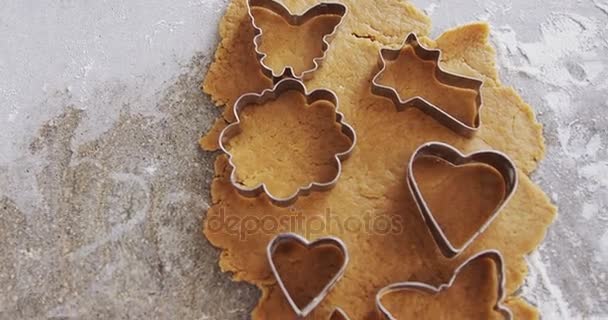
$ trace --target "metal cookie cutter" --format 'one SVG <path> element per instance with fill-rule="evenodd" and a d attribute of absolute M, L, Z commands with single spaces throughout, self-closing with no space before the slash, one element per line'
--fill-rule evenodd
<path fill-rule="evenodd" d="M 502 305 L 505 298 L 505 294 L 506 278 L 504 262 L 501 253 L 495 250 L 488 250 L 480 253 L 474 256 L 469 259 L 456 269 L 453 276 L 449 282 L 438 287 L 433 286 L 425 283 L 417 282 L 405 282 L 392 284 L 380 290 L 376 296 L 376 306 L 378 311 L 383 319 L 396 320 L 396 318 L 382 303 L 382 298 L 389 294 L 401 291 L 416 291 L 433 295 L 437 295 L 442 292 L 452 287 L 460 273 L 470 264 L 478 260 L 485 259 L 491 259 L 495 264 L 498 281 L 498 297 L 495 305 L 494 310 L 502 314 L 505 320 L 513 320 L 513 313 L 506 307 Z"/>
<path fill-rule="evenodd" d="M 268 196 L 272 203 L 281 207 L 287 207 L 293 204 L 299 196 L 308 195 L 314 191 L 328 191 L 336 185 L 342 172 L 342 161 L 346 160 L 353 152 L 356 142 L 356 134 L 353 128 L 344 121 L 344 115 L 337 111 L 338 107 L 338 97 L 331 90 L 320 89 L 308 92 L 304 84 L 298 80 L 287 78 L 277 83 L 274 88 L 265 90 L 261 94 L 253 93 L 245 94 L 238 99 L 235 103 L 233 109 L 236 121 L 225 128 L 221 133 L 219 139 L 219 145 L 221 149 L 229 158 L 229 163 L 232 168 L 230 179 L 231 183 L 238 191 L 241 195 L 252 198 L 264 193 Z M 285 198 L 276 197 L 271 194 L 266 184 L 262 183 L 253 187 L 248 187 L 238 182 L 236 167 L 233 161 L 232 155 L 225 145 L 228 141 L 242 132 L 239 115 L 244 108 L 248 106 L 258 106 L 270 101 L 275 100 L 287 91 L 296 91 L 304 95 L 308 104 L 311 104 L 318 101 L 325 101 L 330 103 L 336 107 L 336 121 L 341 127 L 342 133 L 351 140 L 351 145 L 349 149 L 335 155 L 335 162 L 336 174 L 335 178 L 328 182 L 323 183 L 319 182 L 313 182 L 306 186 L 300 188 L 293 194 Z"/>
<path fill-rule="evenodd" d="M 350 320 L 350 319 L 346 313 L 340 308 L 336 308 L 332 313 L 329 318 L 329 320 Z"/>
<path fill-rule="evenodd" d="M 304 318 L 318 306 L 344 274 L 349 261 L 348 251 L 345 243 L 337 237 L 330 237 L 320 238 L 312 242 L 294 233 L 285 233 L 277 235 L 268 245 L 267 250 L 267 258 L 273 273 L 281 289 L 293 310 L 298 317 Z M 310 249 L 321 246 L 331 246 L 337 248 L 343 256 L 343 264 L 341 268 L 319 293 L 305 306 L 301 308 L 297 305 L 288 291 L 282 279 L 274 262 L 274 254 L 279 247 L 286 243 L 296 243 Z"/>
<path fill-rule="evenodd" d="M 256 54 L 264 75 L 276 82 L 283 78 L 294 78 L 304 80 L 309 79 L 313 72 L 317 70 L 320 66 L 321 61 L 325 59 L 330 43 L 334 38 L 339 27 L 343 21 L 348 9 L 344 4 L 338 3 L 323 3 L 310 7 L 303 15 L 293 15 L 290 10 L 280 3 L 273 0 L 248 0 L 248 12 L 254 29 L 255 35 L 253 40 Z M 321 15 L 335 15 L 340 16 L 340 21 L 331 32 L 323 37 L 322 56 L 313 59 L 314 67 L 299 74 L 295 74 L 293 66 L 285 66 L 282 70 L 278 71 L 274 70 L 264 62 L 268 54 L 261 51 L 260 45 L 263 34 L 263 30 L 256 24 L 253 9 L 256 7 L 264 8 L 278 15 L 291 25 L 296 26 L 302 25 L 314 18 Z"/>
<path fill-rule="evenodd" d="M 449 258 L 453 258 L 461 253 L 481 234 L 486 230 L 513 195 L 518 185 L 518 176 L 516 168 L 513 162 L 505 155 L 496 151 L 481 151 L 465 155 L 450 145 L 438 142 L 431 142 L 423 145 L 416 150 L 409 161 L 407 181 L 410 190 L 424 221 L 428 228 L 433 238 L 443 255 Z M 445 234 L 439 225 L 423 196 L 416 181 L 414 174 L 414 164 L 416 160 L 423 157 L 435 157 L 446 161 L 454 166 L 458 166 L 475 163 L 489 165 L 498 171 L 502 177 L 505 187 L 505 195 L 485 224 L 460 247 L 455 247 Z"/>
<path fill-rule="evenodd" d="M 480 111 L 483 103 L 481 89 L 483 85 L 483 81 L 452 73 L 443 70 L 438 63 L 441 61 L 441 51 L 437 49 L 429 49 L 421 45 L 416 34 L 410 33 L 406 38 L 400 49 L 381 49 L 379 64 L 380 70 L 375 76 L 372 81 L 372 92 L 377 95 L 385 97 L 391 100 L 397 108 L 399 112 L 403 111 L 410 107 L 415 107 L 441 123 L 445 126 L 458 134 L 467 137 L 471 137 L 477 132 L 480 127 L 481 123 L 479 111 Z M 387 61 L 395 61 L 399 58 L 403 50 L 411 45 L 416 55 L 423 60 L 428 61 L 436 62 L 435 76 L 439 82 L 450 86 L 475 90 L 478 94 L 476 103 L 478 112 L 473 126 L 468 125 L 457 119 L 437 106 L 420 96 L 413 97 L 403 101 L 402 98 L 394 87 L 384 85 L 379 83 L 381 75 L 385 72 L 387 65 Z"/>

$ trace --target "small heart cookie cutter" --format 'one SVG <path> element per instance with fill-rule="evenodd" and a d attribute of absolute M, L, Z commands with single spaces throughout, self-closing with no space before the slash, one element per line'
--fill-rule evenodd
<path fill-rule="evenodd" d="M 326 2 L 315 5 L 306 10 L 302 15 L 295 15 L 287 8 L 282 4 L 274 0 L 247 0 L 248 12 L 255 34 L 253 41 L 256 55 L 262 69 L 263 74 L 275 83 L 284 78 L 293 78 L 303 80 L 308 80 L 316 70 L 320 68 L 321 63 L 325 58 L 330 47 L 330 44 L 336 34 L 338 29 L 343 22 L 344 18 L 348 11 L 348 7 L 341 3 Z M 278 73 L 264 62 L 268 54 L 261 51 L 260 45 L 263 34 L 262 28 L 256 25 L 253 10 L 256 6 L 278 14 L 283 19 L 291 25 L 299 26 L 316 17 L 322 15 L 335 15 L 340 16 L 341 21 L 337 24 L 331 32 L 323 37 L 322 56 L 313 59 L 314 67 L 304 71 L 300 74 L 296 75 L 292 66 L 286 66 Z"/>
<path fill-rule="evenodd" d="M 276 279 L 284 295 L 295 313 L 298 317 L 303 318 L 310 314 L 323 300 L 342 277 L 349 262 L 349 257 L 346 244 L 340 239 L 336 237 L 328 237 L 320 238 L 314 241 L 310 241 L 299 235 L 292 233 L 284 233 L 278 235 L 268 244 L 267 251 L 267 258 L 271 268 L 272 272 Z M 338 248 L 343 256 L 343 265 L 339 270 L 319 293 L 305 306 L 301 308 L 296 304 L 286 287 L 282 279 L 274 262 L 274 254 L 281 244 L 294 242 L 309 248 L 318 246 L 327 245 Z"/>
<path fill-rule="evenodd" d="M 494 250 L 488 250 L 477 254 L 470 258 L 456 269 L 452 277 L 448 283 L 435 287 L 427 283 L 415 282 L 405 282 L 392 284 L 380 290 L 376 296 L 376 307 L 382 319 L 397 320 L 385 307 L 382 303 L 382 298 L 388 294 L 403 291 L 416 291 L 436 295 L 452 287 L 460 273 L 470 264 L 481 259 L 490 259 L 495 263 L 498 282 L 498 297 L 495 305 L 494 310 L 502 314 L 505 320 L 513 320 L 513 315 L 510 309 L 502 305 L 505 298 L 506 288 L 506 277 L 504 261 L 501 252 Z"/>
<path fill-rule="evenodd" d="M 379 64 L 380 70 L 375 76 L 372 81 L 372 93 L 387 98 L 393 102 L 399 112 L 403 111 L 411 107 L 416 108 L 438 121 L 443 125 L 460 135 L 467 137 L 471 137 L 477 132 L 481 125 L 480 112 L 483 102 L 481 90 L 484 82 L 480 80 L 456 74 L 443 70 L 440 66 L 442 52 L 438 49 L 430 49 L 423 46 L 415 33 L 411 33 L 406 38 L 400 49 L 394 49 L 384 48 L 380 50 L 380 55 Z M 435 76 L 441 83 L 451 86 L 470 89 L 474 90 L 478 93 L 476 102 L 477 108 L 477 115 L 473 126 L 464 123 L 427 100 L 424 97 L 416 96 L 403 101 L 395 87 L 384 85 L 379 82 L 380 78 L 387 68 L 387 61 L 395 61 L 399 58 L 403 50 L 410 46 L 413 48 L 416 55 L 423 60 L 435 62 L 436 66 Z"/>
<path fill-rule="evenodd" d="M 444 256 L 448 258 L 452 258 L 460 254 L 469 247 L 474 240 L 487 229 L 514 194 L 518 184 L 518 177 L 517 170 L 513 162 L 505 154 L 495 151 L 480 151 L 465 155 L 453 147 L 447 144 L 438 142 L 431 142 L 422 145 L 416 150 L 409 161 L 407 178 L 408 186 L 423 219 L 435 242 Z M 498 171 L 502 177 L 505 187 L 505 195 L 486 222 L 461 247 L 455 247 L 443 231 L 439 225 L 427 203 L 424 199 L 414 175 L 414 165 L 415 161 L 423 157 L 432 157 L 444 160 L 455 166 L 477 163 L 489 165 Z"/>
<path fill-rule="evenodd" d="M 229 158 L 229 164 L 232 168 L 230 179 L 231 183 L 238 191 L 242 195 L 250 198 L 254 198 L 264 193 L 268 196 L 272 203 L 280 207 L 287 207 L 291 205 L 301 196 L 309 195 L 312 191 L 327 191 L 335 187 L 342 173 L 342 162 L 350 157 L 354 149 L 357 140 L 355 130 L 348 124 L 344 120 L 344 115 L 337 110 L 339 104 L 337 95 L 332 91 L 324 89 L 319 89 L 309 92 L 301 81 L 295 79 L 287 78 L 280 81 L 271 89 L 264 90 L 262 93 L 251 93 L 242 95 L 235 103 L 233 109 L 236 121 L 226 127 L 221 133 L 219 137 L 219 145 L 221 149 Z M 340 124 L 342 133 L 351 141 L 351 145 L 348 150 L 335 154 L 336 175 L 334 179 L 328 182 L 313 182 L 306 186 L 300 188 L 293 194 L 285 198 L 277 197 L 272 194 L 265 183 L 261 183 L 253 187 L 248 187 L 238 182 L 236 167 L 233 161 L 233 156 L 225 145 L 228 141 L 242 132 L 240 116 L 242 109 L 248 106 L 258 106 L 272 100 L 276 100 L 279 96 L 289 91 L 296 91 L 302 94 L 309 105 L 318 101 L 325 101 L 330 103 L 336 107 L 336 123 Z"/>

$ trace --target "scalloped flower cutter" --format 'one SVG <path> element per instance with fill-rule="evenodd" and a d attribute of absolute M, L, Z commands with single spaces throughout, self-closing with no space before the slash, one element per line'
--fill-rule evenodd
<path fill-rule="evenodd" d="M 389 294 L 401 291 L 416 291 L 433 295 L 437 295 L 444 291 L 449 289 L 454 285 L 455 281 L 461 272 L 470 264 L 482 259 L 489 259 L 493 261 L 496 268 L 496 272 L 498 281 L 498 298 L 494 307 L 494 310 L 502 314 L 505 320 L 513 320 L 513 313 L 506 307 L 502 305 L 505 298 L 506 275 L 505 270 L 504 260 L 500 252 L 493 250 L 488 250 L 477 254 L 469 259 L 456 269 L 453 276 L 449 282 L 438 287 L 433 286 L 425 283 L 417 282 L 405 282 L 392 284 L 380 290 L 376 296 L 376 306 L 378 311 L 383 319 L 396 320 L 396 318 L 382 303 L 382 298 Z"/>
<path fill-rule="evenodd" d="M 233 109 L 236 121 L 225 128 L 221 133 L 219 139 L 219 145 L 221 149 L 229 158 L 229 164 L 232 168 L 230 176 L 230 182 L 238 191 L 242 195 L 253 199 L 261 194 L 266 194 L 272 203 L 280 207 L 287 207 L 295 203 L 298 197 L 308 195 L 312 192 L 317 191 L 327 191 L 335 187 L 342 173 L 342 162 L 349 158 L 353 151 L 356 143 L 356 134 L 354 129 L 344 121 L 344 115 L 338 111 L 338 97 L 332 91 L 324 89 L 320 89 L 308 92 L 305 86 L 301 81 L 295 79 L 287 78 L 278 82 L 274 88 L 265 90 L 261 93 L 251 93 L 242 95 L 235 103 Z M 274 196 L 268 189 L 267 185 L 263 183 L 253 187 L 249 187 L 242 184 L 238 181 L 236 166 L 233 161 L 233 157 L 226 145 L 228 141 L 242 132 L 240 124 L 240 113 L 246 107 L 251 107 L 260 106 L 269 101 L 273 101 L 288 91 L 296 91 L 305 96 L 306 101 L 309 105 L 318 101 L 325 101 L 330 103 L 336 107 L 336 123 L 340 124 L 342 133 L 351 141 L 351 145 L 349 149 L 343 152 L 335 154 L 335 162 L 336 174 L 335 178 L 328 182 L 313 182 L 306 186 L 301 187 L 293 194 L 284 198 Z"/>
<path fill-rule="evenodd" d="M 484 81 L 448 72 L 442 69 L 439 64 L 442 55 L 441 50 L 435 49 L 429 49 L 425 47 L 420 43 L 416 34 L 411 32 L 406 38 L 400 49 L 391 49 L 385 48 L 380 50 L 379 71 L 372 80 L 372 93 L 390 99 L 400 112 L 412 107 L 416 108 L 435 119 L 443 125 L 458 134 L 467 137 L 471 137 L 477 132 L 481 125 L 480 112 L 483 102 L 481 89 Z M 436 63 L 435 73 L 434 75 L 439 82 L 449 86 L 474 90 L 478 93 L 476 102 L 477 108 L 477 114 L 473 126 L 464 123 L 427 100 L 423 97 L 417 96 L 404 100 L 402 98 L 394 87 L 384 85 L 379 82 L 380 78 L 387 68 L 387 61 L 395 61 L 399 58 L 403 50 L 411 46 L 414 50 L 415 54 L 422 60 L 429 61 Z"/>
<path fill-rule="evenodd" d="M 273 273 L 281 289 L 293 310 L 298 317 L 303 318 L 310 314 L 324 299 L 341 278 L 344 274 L 349 261 L 349 257 L 346 244 L 340 239 L 336 237 L 328 237 L 320 238 L 314 241 L 309 241 L 301 236 L 293 233 L 285 233 L 277 235 L 268 245 L 267 250 L 267 258 Z M 274 254 L 281 245 L 290 243 L 295 243 L 303 246 L 310 250 L 316 247 L 323 246 L 332 246 L 339 250 L 343 257 L 343 263 L 341 267 L 338 271 L 319 293 L 305 306 L 301 308 L 295 302 L 285 285 L 274 262 Z"/>
<path fill-rule="evenodd" d="M 348 9 L 346 5 L 339 3 L 327 2 L 329 3 L 321 3 L 311 7 L 301 15 L 295 15 L 287 8 L 282 4 L 273 0 L 247 0 L 248 12 L 255 34 L 253 41 L 256 55 L 262 69 L 264 75 L 276 82 L 284 78 L 293 78 L 303 80 L 309 79 L 315 71 L 319 69 L 321 62 L 325 58 L 331 42 L 334 38 L 339 27 L 343 23 L 344 17 L 347 13 Z M 314 67 L 299 74 L 295 74 L 293 66 L 286 65 L 281 71 L 274 70 L 264 62 L 268 54 L 261 51 L 260 46 L 261 40 L 263 36 L 263 30 L 256 24 L 253 9 L 256 7 L 263 8 L 277 14 L 289 24 L 295 26 L 299 26 L 304 24 L 314 18 L 321 15 L 333 15 L 340 16 L 340 21 L 331 32 L 323 37 L 322 56 L 313 59 Z"/>
<path fill-rule="evenodd" d="M 409 161 L 407 181 L 409 188 L 423 219 L 435 242 L 444 256 L 448 258 L 453 258 L 461 253 L 481 234 L 487 229 L 513 195 L 518 185 L 518 176 L 516 168 L 513 162 L 505 155 L 496 151 L 483 151 L 472 153 L 468 155 L 463 154 L 455 148 L 447 144 L 438 142 L 431 142 L 423 145 L 416 150 Z M 505 193 L 503 198 L 491 215 L 475 234 L 471 235 L 464 245 L 457 247 L 451 242 L 439 225 L 423 196 L 414 175 L 414 164 L 418 159 L 424 157 L 433 157 L 447 161 L 453 166 L 460 166 L 470 164 L 485 164 L 497 170 L 502 177 L 505 188 Z"/>

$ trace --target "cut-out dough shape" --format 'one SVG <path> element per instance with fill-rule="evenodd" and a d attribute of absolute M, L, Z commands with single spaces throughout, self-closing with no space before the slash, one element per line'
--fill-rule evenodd
<path fill-rule="evenodd" d="M 288 77 L 302 79 L 308 79 L 314 71 L 318 69 L 328 50 L 331 42 L 347 11 L 347 7 L 339 3 L 325 3 L 314 5 L 301 15 L 293 14 L 279 2 L 272 0 L 248 0 L 249 14 L 255 30 L 254 44 L 256 53 L 264 74 L 275 81 Z"/>
<path fill-rule="evenodd" d="M 319 89 L 309 92 L 301 81 L 290 79 L 284 79 L 275 85 L 273 89 L 266 90 L 259 94 L 252 93 L 241 96 L 234 105 L 234 116 L 237 120 L 225 128 L 219 136 L 219 145 L 228 156 L 232 167 L 231 180 L 233 184 L 241 194 L 247 197 L 256 197 L 261 194 L 266 194 L 273 203 L 279 206 L 290 206 L 300 197 L 315 191 L 326 191 L 334 187 L 338 181 L 342 171 L 342 162 L 350 156 L 356 144 L 356 135 L 354 129 L 344 121 L 343 113 L 337 112 L 338 99 L 332 91 Z M 279 141 L 264 144 L 274 149 L 282 142 L 289 141 L 288 136 L 293 136 L 293 130 L 303 129 L 302 119 L 287 116 L 294 112 L 322 114 L 310 121 L 311 130 L 324 130 L 306 138 L 313 141 L 293 141 L 303 143 L 302 149 L 291 155 L 282 155 L 281 152 L 288 152 L 288 148 L 270 151 L 254 147 L 244 151 L 238 149 L 261 137 L 282 134 Z M 280 171 L 275 166 L 290 164 L 282 159 L 301 160 L 316 163 L 329 163 L 325 166 L 334 171 L 324 174 L 325 180 L 316 180 L 324 177 L 317 175 L 294 191 L 288 190 L 291 182 L 288 175 L 279 175 Z M 259 125 L 248 125 L 249 121 L 241 115 L 248 108 L 265 108 L 270 108 L 272 112 L 282 113 L 284 117 L 271 131 L 259 133 L 245 132 L 267 128 Z M 264 172 L 255 174 L 249 181 L 244 181 L 243 177 L 248 171 L 241 168 L 253 160 L 260 159 L 265 159 Z M 312 153 L 325 157 L 321 159 L 304 159 L 302 153 Z M 282 182 L 273 184 L 263 181 L 269 177 Z M 331 135 L 333 139 L 325 140 L 324 134 Z M 336 137 L 341 132 L 342 139 Z M 239 137 L 245 133 L 249 134 L 244 137 Z M 283 131 L 276 131 L 279 127 Z M 250 170 L 260 169 L 255 167 Z"/>
<path fill-rule="evenodd" d="M 403 282 L 390 285 L 380 290 L 376 296 L 376 303 L 380 317 L 387 320 L 406 319 L 434 320 L 439 319 L 452 319 L 452 315 L 436 310 L 433 306 L 434 301 L 442 296 L 451 294 L 458 295 L 460 299 L 473 305 L 482 305 L 487 301 L 466 301 L 470 294 L 467 290 L 476 290 L 469 284 L 464 282 L 473 280 L 477 282 L 493 282 L 489 284 L 485 283 L 486 287 L 495 287 L 495 299 L 492 303 L 491 309 L 500 314 L 506 320 L 511 320 L 513 316 L 512 312 L 502 304 L 505 296 L 505 270 L 502 256 L 498 251 L 488 250 L 475 255 L 458 267 L 450 281 L 446 284 L 435 287 L 426 283 L 416 282 Z M 407 315 L 401 314 L 397 318 L 383 302 L 383 299 L 393 294 L 403 293 L 410 292 L 414 297 L 408 297 L 414 304 L 412 309 L 408 309 L 408 305 L 403 301 L 396 303 Z M 477 310 L 465 309 L 469 312 L 476 313 L 476 318 L 469 319 L 487 319 L 488 315 L 482 315 L 486 308 L 482 306 Z M 453 309 L 468 308 L 471 306 L 461 306 L 453 305 Z M 489 270 L 480 270 L 470 271 L 471 268 L 480 268 Z M 486 262 L 490 262 L 491 266 L 481 264 Z M 458 314 L 461 310 L 454 310 L 454 314 Z M 489 272 L 488 279 L 482 278 Z M 458 292 L 449 292 L 457 288 Z M 469 273 L 466 278 L 462 275 Z"/>
<path fill-rule="evenodd" d="M 273 273 L 283 293 L 297 316 L 305 317 L 319 305 L 344 274 L 349 261 L 348 251 L 345 244 L 339 239 L 332 237 L 320 238 L 312 242 L 298 235 L 291 233 L 277 235 L 269 244 L 267 251 L 267 257 Z M 331 268 L 334 274 L 329 274 L 329 279 L 320 279 L 327 282 L 318 290 L 312 293 L 308 292 L 309 287 L 319 283 L 312 278 L 320 275 L 317 270 L 319 263 L 324 271 L 328 271 L 328 262 L 332 263 Z M 287 280 L 284 268 L 297 268 L 293 270 L 291 276 L 301 276 L 305 283 L 294 283 Z M 279 254 L 287 255 L 282 261 L 290 264 L 286 266 L 279 264 Z M 323 250 L 323 256 L 316 257 L 318 261 L 310 261 L 315 258 L 313 252 Z M 305 250 L 305 256 L 294 256 L 294 252 Z M 304 293 L 304 300 L 298 297 Z"/>
<path fill-rule="evenodd" d="M 481 89 L 483 85 L 483 81 L 460 75 L 443 70 L 439 64 L 441 60 L 442 51 L 435 49 L 429 49 L 420 44 L 417 36 L 413 33 L 407 36 L 401 48 L 395 50 L 385 48 L 380 51 L 380 70 L 372 81 L 372 90 L 375 94 L 386 97 L 392 101 L 399 111 L 412 107 L 418 108 L 458 134 L 469 137 L 476 133 L 481 124 L 480 111 L 482 104 L 482 98 Z"/>
<path fill-rule="evenodd" d="M 408 167 L 408 186 L 423 218 L 433 238 L 441 251 L 446 257 L 451 258 L 463 252 L 480 235 L 488 228 L 516 191 L 518 180 L 517 171 L 512 161 L 504 154 L 494 151 L 480 151 L 465 155 L 450 145 L 437 142 L 432 142 L 423 145 L 416 150 L 410 160 Z M 462 243 L 455 243 L 441 226 L 442 222 L 434 215 L 431 207 L 420 188 L 415 172 L 416 161 L 426 157 L 431 157 L 446 161 L 456 169 L 473 164 L 483 164 L 495 169 L 502 179 L 504 190 L 495 190 L 502 196 L 497 204 L 491 208 L 491 212 L 482 224 L 474 227 L 476 231 L 466 236 Z M 458 184 L 451 193 L 466 194 L 469 190 L 458 189 Z M 451 214 L 465 217 L 468 212 L 454 212 Z M 445 195 L 442 201 L 446 201 L 446 197 L 454 197 L 455 194 Z"/>

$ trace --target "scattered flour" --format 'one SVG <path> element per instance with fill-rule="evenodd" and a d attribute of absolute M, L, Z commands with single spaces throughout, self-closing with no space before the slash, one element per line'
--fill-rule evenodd
<path fill-rule="evenodd" d="M 582 217 L 587 220 L 592 219 L 596 215 L 599 210 L 598 206 L 596 204 L 590 203 L 585 203 L 583 204 L 582 213 Z"/>
<path fill-rule="evenodd" d="M 535 289 L 537 288 L 541 288 L 541 292 L 551 297 L 553 299 L 537 299 L 539 298 L 534 292 L 539 291 L 537 290 L 531 291 L 524 289 L 524 294 L 531 298 L 537 298 L 535 302 L 542 311 L 543 319 L 574 319 L 566 301 L 565 300 L 562 292 L 559 287 L 553 284 L 547 269 L 547 264 L 537 251 L 528 257 L 528 262 L 530 267 L 529 284 L 533 284 Z"/>
<path fill-rule="evenodd" d="M 579 172 L 581 176 L 590 181 L 590 183 L 596 187 L 595 189 L 604 188 L 608 188 L 608 162 L 594 162 L 596 163 L 591 163 L 581 168 Z"/>
<path fill-rule="evenodd" d="M 424 10 L 424 11 L 428 16 L 432 16 L 435 10 L 438 8 L 439 4 L 435 3 L 430 3 Z"/>
<path fill-rule="evenodd" d="M 605 91 L 608 86 L 608 57 L 607 27 L 608 3 L 604 0 L 593 0 L 594 5 L 604 13 L 584 16 L 555 8 L 545 8 L 545 20 L 539 27 L 540 36 L 532 42 L 523 30 L 529 31 L 531 27 L 511 26 L 507 25 L 493 30 L 493 38 L 496 45 L 499 64 L 503 72 L 525 84 L 524 95 L 537 109 L 544 124 L 549 147 L 547 160 L 543 162 L 538 175 L 545 190 L 552 190 L 552 198 L 560 206 L 560 217 L 551 231 L 543 248 L 529 257 L 530 275 L 523 292 L 527 299 L 539 307 L 543 319 L 608 319 L 608 299 L 606 295 L 608 264 L 608 155 L 606 151 L 608 119 L 608 96 Z M 541 99 L 533 100 L 540 95 Z"/>

